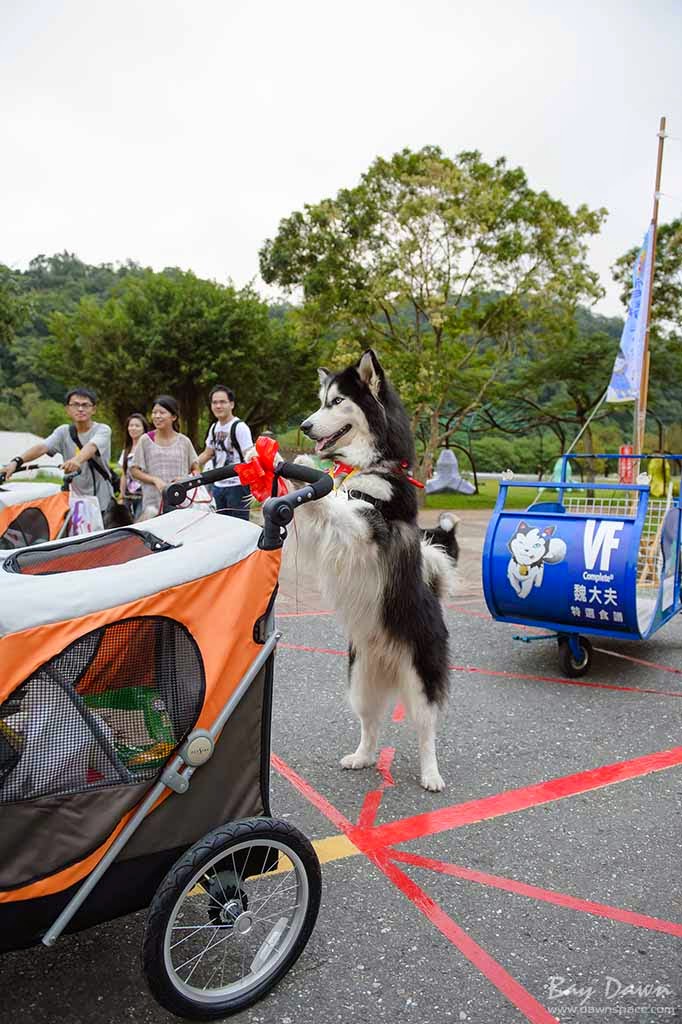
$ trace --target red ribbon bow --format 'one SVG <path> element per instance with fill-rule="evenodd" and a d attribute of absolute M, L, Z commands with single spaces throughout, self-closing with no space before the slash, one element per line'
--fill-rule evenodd
<path fill-rule="evenodd" d="M 261 503 L 272 496 L 275 477 L 274 468 L 275 458 L 279 450 L 278 442 L 272 437 L 258 436 L 255 445 L 257 456 L 247 463 L 237 464 L 235 468 L 241 484 L 249 487 L 253 496 Z M 281 478 L 277 478 L 277 487 L 276 494 L 280 496 L 287 493 L 286 485 Z"/>

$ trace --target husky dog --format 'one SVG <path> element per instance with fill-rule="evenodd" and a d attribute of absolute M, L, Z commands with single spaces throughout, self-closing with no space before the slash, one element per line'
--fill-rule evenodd
<path fill-rule="evenodd" d="M 357 364 L 335 374 L 320 368 L 320 408 L 302 423 L 301 430 L 315 442 L 315 452 L 336 462 L 334 493 L 301 508 L 296 517 L 300 552 L 319 574 L 324 595 L 341 616 L 349 639 L 349 685 L 351 706 L 361 722 L 360 746 L 341 760 L 343 768 L 360 769 L 375 764 L 380 723 L 392 697 L 399 696 L 416 728 L 419 748 L 421 786 L 433 792 L 445 788 L 438 768 L 435 745 L 437 715 L 446 700 L 448 685 L 448 635 L 440 602 L 448 592 L 455 564 L 440 544 L 423 541 L 418 527 L 416 490 L 408 474 L 415 461 L 414 444 L 406 411 L 372 350 L 367 350 Z M 456 542 L 453 520 L 448 540 Z M 312 464 L 306 456 L 296 461 Z"/>
<path fill-rule="evenodd" d="M 508 564 L 507 573 L 509 581 L 518 596 L 522 598 L 527 598 L 533 587 L 540 587 L 543 581 L 545 564 L 555 564 L 563 560 L 566 554 L 566 544 L 562 539 L 553 537 L 555 526 L 537 527 L 530 527 L 522 520 L 508 543 L 508 547 L 512 556 Z"/>

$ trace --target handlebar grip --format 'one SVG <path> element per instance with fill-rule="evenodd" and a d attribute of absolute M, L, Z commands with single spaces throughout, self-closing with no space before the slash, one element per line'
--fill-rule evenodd
<path fill-rule="evenodd" d="M 237 471 L 234 464 L 230 464 L 225 466 L 211 470 L 208 470 L 199 475 L 192 478 L 193 486 L 198 486 L 201 484 L 210 484 L 216 481 L 225 479 L 237 476 Z"/>
<path fill-rule="evenodd" d="M 326 472 L 307 466 L 289 462 L 283 462 L 276 469 L 276 473 L 286 479 L 299 480 L 312 485 L 315 492 L 315 497 L 319 498 L 329 493 L 333 487 L 333 480 Z"/>
<path fill-rule="evenodd" d="M 309 485 L 288 494 L 268 499 L 263 506 L 263 513 L 265 524 L 264 536 L 265 546 L 280 547 L 282 542 L 280 530 L 292 521 L 295 509 L 308 502 L 320 499 L 333 490 L 333 481 L 330 475 L 314 468 L 291 463 L 282 463 L 277 468 L 276 473 L 288 479 L 301 480 Z"/>
<path fill-rule="evenodd" d="M 69 486 L 75 477 L 76 477 L 82 473 L 80 469 L 72 473 L 67 473 L 63 475 L 62 484 L 62 490 L 68 490 Z"/>

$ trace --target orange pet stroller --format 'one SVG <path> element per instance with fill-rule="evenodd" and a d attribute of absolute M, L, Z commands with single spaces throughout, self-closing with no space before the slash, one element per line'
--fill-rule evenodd
<path fill-rule="evenodd" d="M 65 534 L 69 508 L 69 494 L 57 485 L 48 483 L 27 483 L 19 482 L 5 483 L 4 475 L 0 474 L 0 550 L 17 548 L 54 539 Z"/>
<path fill-rule="evenodd" d="M 321 887 L 319 863 L 310 842 L 290 824 L 269 817 L 270 723 L 276 634 L 273 609 L 283 540 L 297 505 L 328 494 L 332 480 L 317 471 L 284 463 L 278 472 L 308 482 L 302 489 L 264 503 L 264 527 L 211 512 L 181 509 L 131 527 L 0 553 L 0 648 L 4 668 L 0 693 L 0 950 L 17 949 L 40 942 L 51 946 L 59 936 L 149 906 L 143 945 L 143 968 L 153 995 L 172 1013 L 201 1020 L 223 1017 L 255 1003 L 285 974 L 305 947 L 317 917 Z M 192 487 L 233 474 L 230 466 L 173 485 L 166 493 L 165 507 L 179 504 Z"/>

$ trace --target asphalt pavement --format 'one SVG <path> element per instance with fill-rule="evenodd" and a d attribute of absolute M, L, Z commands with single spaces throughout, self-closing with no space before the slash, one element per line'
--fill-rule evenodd
<path fill-rule="evenodd" d="M 491 621 L 480 591 L 480 552 L 488 512 L 462 514 L 459 531 L 462 548 L 460 591 L 448 602 L 452 695 L 439 737 L 439 759 L 447 789 L 441 794 L 427 794 L 418 785 L 418 759 L 413 733 L 397 706 L 382 735 L 379 767 L 360 772 L 342 771 L 338 760 L 356 746 L 358 727 L 345 699 L 346 644 L 333 615 L 321 602 L 314 580 L 288 565 L 283 572 L 278 607 L 282 641 L 277 657 L 273 729 L 272 813 L 294 823 L 315 842 L 323 865 L 323 899 L 317 926 L 300 960 L 268 998 L 232 1020 L 273 1024 L 466 1021 L 481 1024 L 622 1019 L 645 1023 L 682 1018 L 682 739 L 682 619 L 676 619 L 645 644 L 598 643 L 589 677 L 569 681 L 560 675 L 554 641 L 526 645 L 512 639 L 520 628 Z M 154 1003 L 140 974 L 139 956 L 143 913 L 61 939 L 53 949 L 35 949 L 6 955 L 0 968 L 0 1020 L 42 1024 L 134 1021 L 143 1024 L 166 1024 L 175 1019 Z"/>

